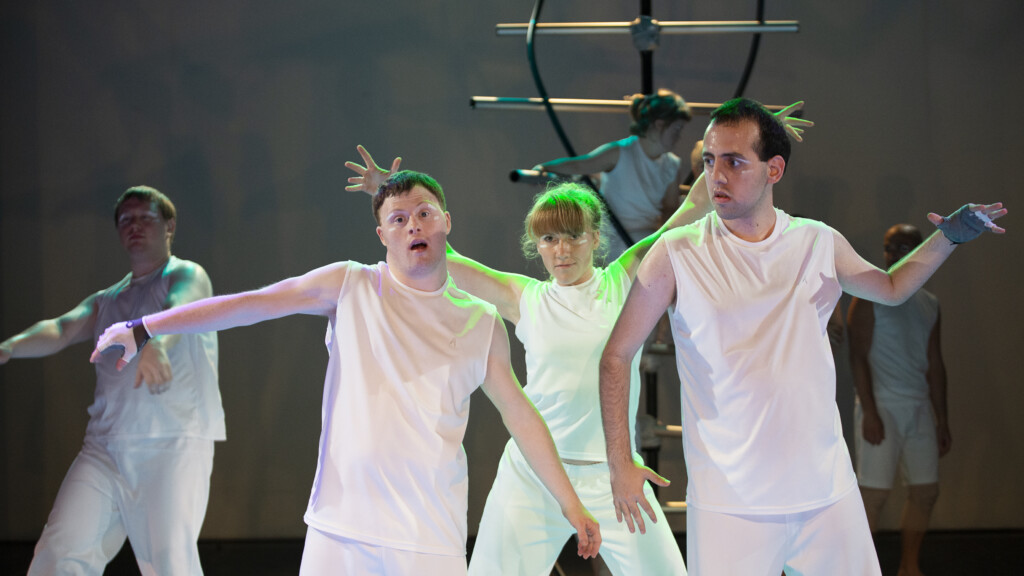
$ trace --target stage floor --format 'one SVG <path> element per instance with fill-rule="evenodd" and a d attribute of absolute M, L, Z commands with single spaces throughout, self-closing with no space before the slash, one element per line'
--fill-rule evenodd
<path fill-rule="evenodd" d="M 929 576 L 961 576 L 966 574 L 992 576 L 1018 576 L 1024 573 L 1024 531 L 935 531 L 926 536 L 922 552 L 922 571 Z M 199 545 L 205 576 L 292 576 L 297 573 L 302 551 L 302 540 L 202 540 Z M 31 559 L 34 542 L 0 542 L 0 576 L 24 575 Z M 894 532 L 885 532 L 878 535 L 877 543 L 884 576 L 896 575 L 899 557 L 899 535 Z M 105 576 L 137 576 L 139 572 L 129 547 L 125 546 L 105 572 Z M 575 557 L 574 550 L 567 547 L 558 564 L 567 576 L 593 576 L 589 565 Z M 685 553 L 685 534 L 679 534 L 678 541 Z"/>

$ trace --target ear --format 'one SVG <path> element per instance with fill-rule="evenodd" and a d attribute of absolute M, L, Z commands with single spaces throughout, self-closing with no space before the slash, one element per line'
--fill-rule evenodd
<path fill-rule="evenodd" d="M 785 172 L 786 162 L 780 155 L 776 155 L 768 161 L 768 177 L 769 183 L 774 184 L 781 180 Z"/>
<path fill-rule="evenodd" d="M 377 228 L 376 226 L 376 232 L 383 246 L 387 247 L 387 244 L 384 238 L 382 231 L 382 227 L 378 226 Z"/>
<path fill-rule="evenodd" d="M 165 225 L 166 223 L 166 231 L 170 238 L 173 238 L 176 228 L 176 221 L 175 217 L 170 219 L 166 220 Z"/>
<path fill-rule="evenodd" d="M 444 213 L 446 221 L 446 236 L 450 234 L 451 230 L 451 216 L 449 212 L 445 211 Z"/>

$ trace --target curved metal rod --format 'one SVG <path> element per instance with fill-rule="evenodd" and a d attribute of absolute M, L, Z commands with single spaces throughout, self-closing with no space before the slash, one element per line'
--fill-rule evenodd
<path fill-rule="evenodd" d="M 738 98 L 743 96 L 754 66 L 759 49 L 761 34 L 756 32 L 753 37 L 746 64 L 735 92 L 733 98 Z M 764 21 L 764 0 L 758 0 L 757 5 L 756 16 L 758 21 Z"/>
<path fill-rule="evenodd" d="M 538 91 L 541 97 L 537 99 L 545 110 L 557 134 L 569 156 L 577 156 L 575 150 L 564 131 L 549 98 L 537 65 L 534 46 L 536 27 L 545 0 L 536 0 L 526 34 L 527 55 L 531 73 Z M 611 225 L 624 241 L 627 246 L 632 246 L 634 241 L 619 220 L 603 196 L 599 192 L 597 196 L 605 206 Z M 597 192 L 598 188 L 588 176 L 584 175 L 582 179 L 585 184 Z"/>
<path fill-rule="evenodd" d="M 659 25 L 662 34 L 707 34 L 730 33 L 760 33 L 783 32 L 795 33 L 799 31 L 799 22 L 794 20 L 764 21 L 751 20 L 747 21 L 694 21 L 690 22 L 678 21 L 655 22 Z M 575 34 L 614 34 L 629 35 L 631 22 L 570 22 L 566 23 L 536 23 L 534 34 L 566 35 Z M 496 34 L 500 36 L 520 36 L 526 34 L 529 24 L 523 23 L 496 24 Z"/>

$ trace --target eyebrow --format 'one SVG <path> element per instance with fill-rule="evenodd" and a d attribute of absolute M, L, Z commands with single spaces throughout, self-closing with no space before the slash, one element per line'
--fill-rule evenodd
<path fill-rule="evenodd" d="M 428 207 L 433 208 L 440 211 L 440 207 L 428 202 L 422 202 L 410 210 L 402 208 L 397 207 L 387 212 L 389 216 L 397 212 L 411 212 L 419 210 L 424 207 Z"/>
<path fill-rule="evenodd" d="M 120 220 L 136 214 L 141 215 L 149 215 L 158 216 L 161 214 L 157 211 L 153 210 L 149 210 L 142 212 L 138 212 L 134 213 L 129 210 L 123 210 L 118 216 L 118 220 Z"/>

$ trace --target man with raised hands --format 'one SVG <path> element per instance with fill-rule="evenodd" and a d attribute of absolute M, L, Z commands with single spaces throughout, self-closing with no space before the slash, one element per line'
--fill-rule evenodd
<path fill-rule="evenodd" d="M 505 424 L 537 474 L 559 502 L 563 513 L 577 531 L 580 556 L 596 556 L 601 541 L 598 525 L 571 488 L 546 425 L 523 392 L 511 368 L 507 331 L 494 307 L 457 289 L 446 268 L 446 240 L 452 224 L 440 185 L 428 175 L 407 170 L 392 175 L 375 193 L 372 203 L 379 238 L 386 249 L 386 261 L 370 266 L 350 261 L 331 264 L 258 290 L 203 300 L 170 311 L 111 326 L 100 339 L 91 359 L 98 361 L 109 347 L 124 348 L 120 363 L 127 365 L 150 336 L 221 330 L 294 314 L 320 315 L 329 318 L 329 360 L 325 382 L 322 428 L 318 466 L 305 519 L 308 527 L 300 573 L 307 576 L 323 574 L 466 574 L 467 466 L 461 443 L 467 424 L 470 395 L 479 385 L 499 410 Z"/>
<path fill-rule="evenodd" d="M 992 221 L 1007 213 L 1001 204 L 965 206 L 948 218 L 928 215 L 939 230 L 887 273 L 858 256 L 844 236 L 820 222 L 791 216 L 773 206 L 773 187 L 783 177 L 791 148 L 782 124 L 758 102 L 735 98 L 714 111 L 703 141 L 704 172 L 714 211 L 700 221 L 665 233 L 646 256 L 602 357 L 600 379 L 602 409 L 614 498 L 619 516 L 632 528 L 645 529 L 643 513 L 652 514 L 642 490 L 644 481 L 659 478 L 652 470 L 635 464 L 630 456 L 627 411 L 629 362 L 663 312 L 669 307 L 681 386 L 684 447 L 688 472 L 687 563 L 691 576 L 730 574 L 777 576 L 784 568 L 788 574 L 879 575 L 880 571 L 835 402 L 835 370 L 826 327 L 842 292 L 886 304 L 897 304 L 912 295 L 959 245 L 986 231 L 1005 232 Z"/>

